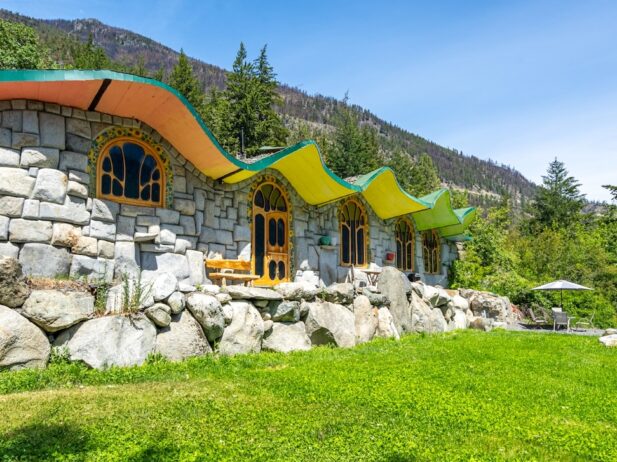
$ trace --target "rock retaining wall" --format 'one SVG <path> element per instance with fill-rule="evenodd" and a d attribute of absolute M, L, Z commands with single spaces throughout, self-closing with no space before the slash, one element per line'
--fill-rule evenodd
<path fill-rule="evenodd" d="M 131 299 L 140 286 L 138 280 L 111 287 L 105 308 L 97 310 L 94 295 L 84 292 L 52 290 L 30 290 L 17 260 L 5 257 L 0 260 L 0 369 L 14 369 L 46 366 L 53 348 L 73 361 L 80 361 L 93 368 L 139 365 L 154 353 L 173 361 L 208 354 L 232 355 L 268 351 L 286 352 L 309 349 L 317 345 L 331 345 L 346 348 L 378 338 L 398 338 L 404 334 L 418 332 L 432 333 L 472 327 L 483 329 L 505 325 L 513 316 L 508 300 L 491 294 L 472 291 L 448 291 L 419 282 L 411 284 L 404 274 L 393 268 L 384 268 L 376 287 L 338 283 L 322 289 L 305 282 L 285 283 L 270 289 L 235 286 L 221 287 L 207 284 L 197 288 L 178 280 L 173 273 L 161 273 L 145 282 L 137 299 Z M 9 300 L 19 300 L 11 307 L 6 306 Z"/>

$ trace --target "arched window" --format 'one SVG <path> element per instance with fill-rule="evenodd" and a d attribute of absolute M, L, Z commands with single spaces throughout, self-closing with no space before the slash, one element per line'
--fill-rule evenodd
<path fill-rule="evenodd" d="M 435 274 L 439 274 L 441 262 L 440 253 L 440 240 L 436 230 L 428 230 L 423 232 L 422 236 L 423 252 L 424 268 L 426 273 Z"/>
<path fill-rule="evenodd" d="M 414 258 L 415 234 L 413 226 L 407 219 L 400 219 L 396 224 L 395 230 L 396 248 L 396 258 L 397 268 L 403 271 L 414 271 Z"/>
<path fill-rule="evenodd" d="M 254 273 L 262 277 L 254 283 L 261 285 L 272 285 L 289 280 L 289 208 L 287 200 L 281 188 L 273 182 L 266 181 L 257 188 L 253 197 L 253 244 L 252 248 L 253 256 Z"/>
<path fill-rule="evenodd" d="M 128 137 L 115 139 L 106 144 L 100 153 L 97 166 L 97 197 L 135 205 L 158 206 L 164 206 L 165 187 L 164 169 L 160 160 L 151 147 L 140 141 Z"/>
<path fill-rule="evenodd" d="M 339 210 L 340 238 L 340 261 L 342 266 L 365 266 L 367 254 L 367 236 L 368 222 L 366 212 L 360 203 L 353 199 L 350 199 L 343 204 Z"/>

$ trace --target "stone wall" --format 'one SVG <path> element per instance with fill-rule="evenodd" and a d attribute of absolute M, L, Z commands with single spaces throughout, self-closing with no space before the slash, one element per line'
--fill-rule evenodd
<path fill-rule="evenodd" d="M 253 186 L 267 176 L 279 181 L 289 195 L 294 235 L 292 242 L 292 279 L 325 285 L 344 280 L 350 269 L 339 265 L 337 203 L 317 207 L 307 205 L 279 172 L 268 171 L 236 185 L 216 182 L 204 176 L 153 129 L 140 121 L 34 101 L 0 101 L 0 255 L 18 258 L 26 274 L 45 277 L 69 276 L 90 281 L 119 279 L 123 273 L 135 276 L 140 267 L 148 278 L 167 270 L 183 283 L 195 285 L 207 282 L 203 264 L 204 257 L 217 257 L 251 259 L 250 197 Z M 93 145 L 112 130 L 116 133 L 125 131 L 145 137 L 152 143 L 160 145 L 169 162 L 169 175 L 172 192 L 166 208 L 142 207 L 101 200 L 95 197 L 93 174 Z M 381 267 L 386 251 L 395 251 L 394 220 L 382 221 L 366 206 L 370 224 L 369 261 Z M 456 256 L 455 247 L 444 241 L 442 245 L 442 272 L 438 275 L 424 275 L 420 236 L 416 235 L 416 270 L 428 283 L 447 285 L 447 266 Z M 319 238 L 325 235 L 332 237 L 332 246 L 319 246 Z"/>

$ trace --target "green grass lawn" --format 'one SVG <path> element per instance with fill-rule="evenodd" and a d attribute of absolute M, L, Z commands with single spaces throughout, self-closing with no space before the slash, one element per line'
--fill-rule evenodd
<path fill-rule="evenodd" d="M 348 461 L 371 460 L 617 460 L 617 349 L 605 349 L 596 339 L 562 335 L 502 332 L 483 333 L 470 331 L 436 336 L 407 336 L 400 341 L 380 340 L 349 350 L 322 348 L 290 355 L 267 354 L 230 358 L 202 357 L 178 364 L 154 361 L 143 367 L 99 372 L 68 364 L 54 364 L 47 371 L 0 372 L 0 460 L 269 460 Z"/>

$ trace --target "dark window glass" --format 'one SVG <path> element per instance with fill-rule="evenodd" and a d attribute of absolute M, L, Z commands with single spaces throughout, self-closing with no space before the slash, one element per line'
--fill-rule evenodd
<path fill-rule="evenodd" d="M 276 244 L 277 233 L 276 232 L 276 219 L 272 218 L 271 217 L 268 221 L 268 242 L 270 246 L 275 246 Z"/>
<path fill-rule="evenodd" d="M 285 268 L 285 264 L 283 261 L 279 261 L 278 266 L 278 277 L 279 279 L 283 279 L 286 277 Z"/>
<path fill-rule="evenodd" d="M 105 175 L 102 176 L 101 186 L 102 190 L 102 194 L 106 194 L 107 195 L 111 193 L 111 176 L 105 174 Z M 108 160 L 110 159 L 105 159 Z"/>
<path fill-rule="evenodd" d="M 357 255 L 357 264 L 359 265 L 363 265 L 365 264 L 364 253 L 364 247 L 365 249 L 364 242 L 364 228 L 359 228 L 357 234 L 357 249 L 356 247 Z"/>
<path fill-rule="evenodd" d="M 341 238 L 342 244 L 342 259 L 343 263 L 348 264 L 350 263 L 350 257 L 349 253 L 350 245 L 350 241 L 349 230 L 347 226 L 342 226 L 342 234 Z"/>
<path fill-rule="evenodd" d="M 285 223 L 283 219 L 279 218 L 277 222 L 277 242 L 278 246 L 282 246 L 281 247 L 285 245 Z"/>
<path fill-rule="evenodd" d="M 264 266 L 265 244 L 265 225 L 264 216 L 260 214 L 255 216 L 254 230 L 255 234 L 255 248 L 254 252 L 255 258 L 255 272 L 257 275 L 264 276 Z"/>
<path fill-rule="evenodd" d="M 269 274 L 269 278 L 272 280 L 276 279 L 277 265 L 275 261 L 271 260 L 269 263 L 268 268 Z"/>

